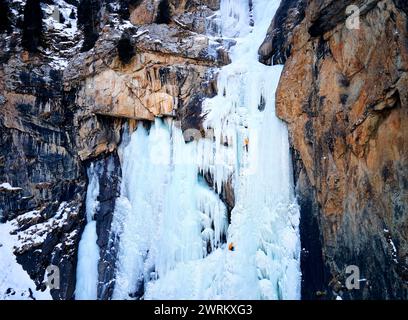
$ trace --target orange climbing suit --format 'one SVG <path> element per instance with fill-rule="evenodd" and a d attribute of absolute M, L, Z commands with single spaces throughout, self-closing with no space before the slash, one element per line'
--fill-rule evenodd
<path fill-rule="evenodd" d="M 247 152 L 248 152 L 249 144 L 249 140 L 250 139 L 246 138 L 244 140 L 244 146 Z"/>

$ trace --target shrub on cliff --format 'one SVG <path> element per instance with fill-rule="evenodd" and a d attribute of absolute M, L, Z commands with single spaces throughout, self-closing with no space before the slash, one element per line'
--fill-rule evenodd
<path fill-rule="evenodd" d="M 117 48 L 120 61 L 124 64 L 126 64 L 130 62 L 135 53 L 134 47 L 131 42 L 130 38 L 127 36 L 122 36 L 117 45 Z"/>
<path fill-rule="evenodd" d="M 27 0 L 26 4 L 24 8 L 24 18 L 22 26 L 23 30 L 22 45 L 27 51 L 32 52 L 36 52 L 39 46 L 43 45 L 43 13 L 41 7 L 40 0 Z"/>
<path fill-rule="evenodd" d="M 84 40 L 82 48 L 82 52 L 88 51 L 94 47 L 95 43 L 99 37 L 98 29 L 99 21 L 99 12 L 101 8 L 100 1 L 96 0 L 81 0 L 78 7 L 78 23 L 83 32 L 84 36 Z"/>
<path fill-rule="evenodd" d="M 9 16 L 10 18 L 10 12 L 9 5 L 7 0 L 0 0 L 0 33 L 2 33 L 5 31 L 9 31 L 10 29 L 10 21 Z"/>
<path fill-rule="evenodd" d="M 158 13 L 156 19 L 156 23 L 161 24 L 169 24 L 171 21 L 171 9 L 168 0 L 161 0 L 158 7 Z"/>
<path fill-rule="evenodd" d="M 141 4 L 143 0 L 121 0 L 119 1 L 120 7 L 119 13 L 122 18 L 127 20 L 130 16 L 130 12 L 129 12 L 131 8 L 135 8 Z"/>

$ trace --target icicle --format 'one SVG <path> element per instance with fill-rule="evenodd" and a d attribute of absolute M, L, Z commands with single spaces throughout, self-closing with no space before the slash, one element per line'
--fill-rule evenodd
<path fill-rule="evenodd" d="M 227 211 L 225 205 L 215 193 L 211 190 L 202 181 L 202 185 L 198 184 L 198 191 L 197 195 L 198 209 L 204 216 L 202 225 L 204 229 L 203 234 L 204 239 L 211 242 L 212 251 L 217 247 L 219 247 L 222 243 L 222 239 L 226 236 L 228 227 L 227 222 Z M 215 227 L 212 229 L 211 227 Z"/>

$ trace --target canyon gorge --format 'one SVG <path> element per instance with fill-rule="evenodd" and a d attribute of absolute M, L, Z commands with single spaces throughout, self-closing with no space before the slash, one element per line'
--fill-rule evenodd
<path fill-rule="evenodd" d="M 106 300 L 115 299 L 222 299 L 311 300 L 408 299 L 408 47 L 408 2 L 401 0 L 0 0 L 0 235 L 0 299 Z M 360 290 L 347 288 L 348 266 L 358 266 Z M 50 285 L 47 277 L 58 272 L 58 287 Z"/>

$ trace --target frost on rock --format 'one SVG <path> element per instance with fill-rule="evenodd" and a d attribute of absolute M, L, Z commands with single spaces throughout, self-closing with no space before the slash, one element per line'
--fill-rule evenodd
<path fill-rule="evenodd" d="M 74 219 L 78 214 L 78 209 L 76 204 L 66 203 L 68 202 L 62 202 L 54 216 L 48 219 L 42 215 L 42 210 L 35 210 L 19 216 L 14 220 L 11 221 L 11 225 L 15 228 L 12 232 L 17 233 L 17 241 L 14 248 L 15 253 L 20 254 L 32 249 L 40 247 L 43 245 L 48 236 L 52 233 L 63 229 L 65 225 L 69 224 L 71 219 Z M 73 238 L 76 234 L 68 234 L 64 244 L 68 245 L 73 244 Z M 28 220 L 30 223 L 30 227 L 26 228 Z"/>

